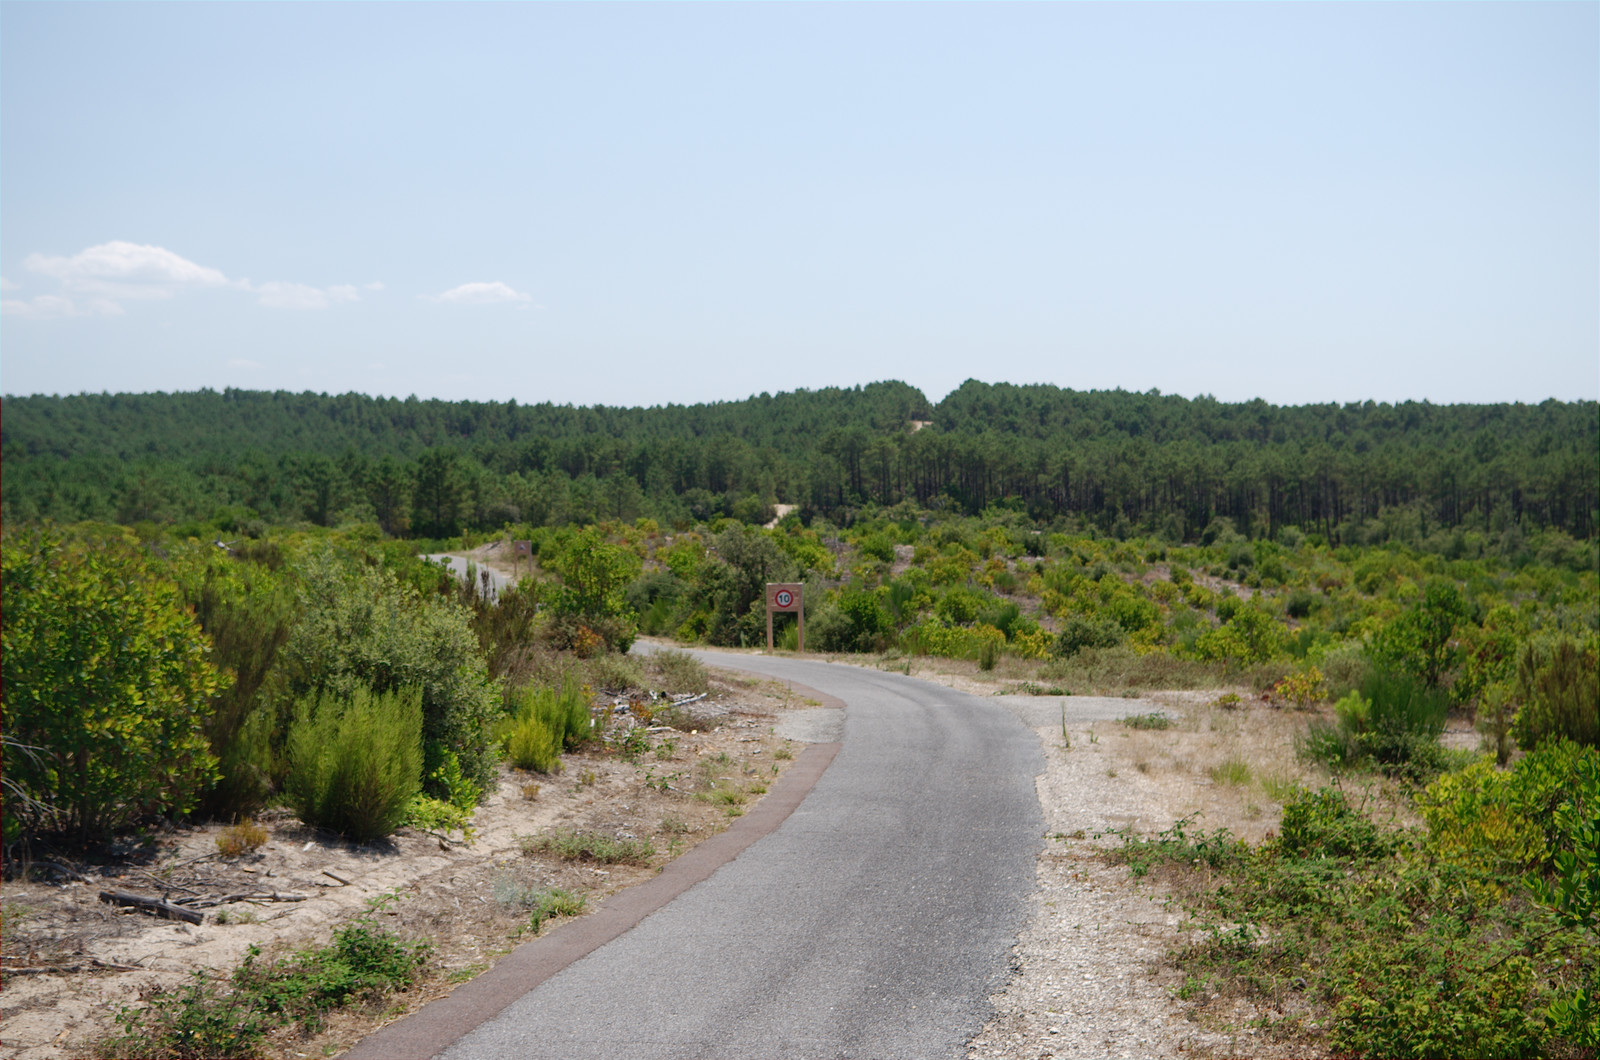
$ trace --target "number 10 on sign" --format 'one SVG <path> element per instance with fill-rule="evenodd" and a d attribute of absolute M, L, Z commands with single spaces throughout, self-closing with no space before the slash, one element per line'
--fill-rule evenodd
<path fill-rule="evenodd" d="M 804 648 L 804 615 L 802 603 L 803 583 L 768 583 L 766 587 L 767 621 L 767 646 L 769 651 L 774 648 L 773 625 L 773 612 L 796 612 L 798 622 L 797 639 L 797 650 L 803 652 Z"/>

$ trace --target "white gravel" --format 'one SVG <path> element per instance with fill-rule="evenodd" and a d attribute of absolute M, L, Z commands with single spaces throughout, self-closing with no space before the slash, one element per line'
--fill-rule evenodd
<path fill-rule="evenodd" d="M 1126 868 L 1107 865 L 1095 856 L 1110 840 L 1094 840 L 1095 831 L 1132 826 L 1144 832 L 1159 830 L 1184 811 L 1121 760 L 1114 736 L 1090 742 L 1088 731 L 1077 727 L 1093 718 L 1072 718 L 1072 706 L 1096 716 L 1142 713 L 1159 709 L 1161 704 L 1129 700 L 1074 704 L 1068 698 L 1072 750 L 1063 750 L 1058 705 L 1055 726 L 1036 728 L 1048 763 L 1037 784 L 1049 836 L 1037 866 L 1037 891 L 1032 900 L 1029 920 L 1014 951 L 1014 974 L 1002 992 L 991 997 L 995 1015 L 968 1047 L 971 1058 L 1164 1057 L 1249 1054 L 1255 1051 L 1252 1036 L 1210 1032 L 1185 1016 L 1188 1007 L 1172 996 L 1178 985 L 1176 973 L 1159 969 L 1160 958 L 1178 941 L 1183 917 L 1148 888 L 1131 886 Z M 1038 724 L 1043 703 L 1016 710 L 1027 721 Z"/>

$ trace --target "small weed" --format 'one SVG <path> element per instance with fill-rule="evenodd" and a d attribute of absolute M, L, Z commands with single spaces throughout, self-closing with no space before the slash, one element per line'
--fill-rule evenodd
<path fill-rule="evenodd" d="M 480 962 L 475 962 L 453 971 L 446 978 L 446 982 L 453 985 L 469 981 L 488 969 L 488 964 Z"/>
<path fill-rule="evenodd" d="M 1247 762 L 1238 756 L 1230 756 L 1208 770 L 1208 774 L 1215 783 L 1238 786 L 1249 785 L 1251 778 L 1251 771 Z"/>
<path fill-rule="evenodd" d="M 258 914 L 252 909 L 247 907 L 236 909 L 221 908 L 213 915 L 213 922 L 220 925 L 233 924 L 252 924 L 258 922 Z"/>
<path fill-rule="evenodd" d="M 521 792 L 522 798 L 528 801 L 533 801 L 537 799 L 541 790 L 541 785 L 537 783 L 527 783 L 521 786 Z"/>
<path fill-rule="evenodd" d="M 547 852 L 568 861 L 588 861 L 604 864 L 645 864 L 655 853 L 653 846 L 646 840 L 615 837 L 568 828 L 559 828 L 535 835 L 519 837 L 519 845 L 524 856 Z"/>
<path fill-rule="evenodd" d="M 545 888 L 534 885 L 521 885 L 509 874 L 497 878 L 494 885 L 495 904 L 506 910 L 527 914 L 529 918 L 526 930 L 537 934 L 546 920 L 563 916 L 575 916 L 581 914 L 586 906 L 587 896 L 556 888 Z"/>
<path fill-rule="evenodd" d="M 220 854 L 225 858 L 234 858 L 253 852 L 266 843 L 269 837 L 267 831 L 252 820 L 246 820 L 223 830 L 215 839 Z"/>
<path fill-rule="evenodd" d="M 1118 771 L 1114 768 L 1108 768 L 1106 771 L 1106 776 L 1110 778 L 1114 778 L 1118 776 Z"/>
<path fill-rule="evenodd" d="M 586 769 L 580 772 L 576 787 L 580 789 L 594 785 L 597 781 L 597 775 L 594 770 Z"/>
<path fill-rule="evenodd" d="M 795 757 L 790 744 L 787 740 L 782 747 L 777 748 L 774 752 L 774 758 L 780 760 L 791 760 Z"/>
<path fill-rule="evenodd" d="M 680 818 L 673 816 L 663 817 L 660 826 L 660 831 L 666 834 L 673 835 L 687 834 L 690 830 L 689 824 Z"/>
<path fill-rule="evenodd" d="M 666 739 L 654 749 L 655 756 L 658 760 L 665 761 L 672 759 L 676 753 L 678 744 L 677 740 L 671 739 Z"/>
<path fill-rule="evenodd" d="M 1126 716 L 1121 719 L 1123 725 L 1129 728 L 1141 730 L 1164 730 L 1171 727 L 1171 719 L 1165 714 L 1158 712 Z"/>
<path fill-rule="evenodd" d="M 1238 709 L 1244 704 L 1242 699 L 1237 693 L 1231 692 L 1227 692 L 1217 697 L 1213 702 L 1212 706 L 1226 710 L 1233 710 Z"/>

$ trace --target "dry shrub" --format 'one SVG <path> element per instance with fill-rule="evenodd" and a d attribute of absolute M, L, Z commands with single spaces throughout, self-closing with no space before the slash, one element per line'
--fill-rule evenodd
<path fill-rule="evenodd" d="M 216 844 L 221 855 L 226 858 L 238 857 L 256 850 L 266 843 L 269 837 L 267 831 L 252 820 L 246 820 L 223 830 L 216 838 Z"/>

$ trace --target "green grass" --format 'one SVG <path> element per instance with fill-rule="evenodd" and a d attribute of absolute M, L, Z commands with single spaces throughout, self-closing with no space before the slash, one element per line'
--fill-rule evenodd
<path fill-rule="evenodd" d="M 1144 730 L 1164 730 L 1171 727 L 1173 721 L 1166 715 L 1159 712 L 1151 712 L 1149 713 L 1125 716 L 1121 720 L 1122 724 L 1129 728 Z"/>
<path fill-rule="evenodd" d="M 655 853 L 653 845 L 647 840 L 621 838 L 569 828 L 557 828 L 535 835 L 519 837 L 520 851 L 526 855 L 542 853 L 552 854 L 565 860 L 594 862 L 602 864 L 646 864 Z"/>
<path fill-rule="evenodd" d="M 1215 783 L 1239 786 L 1249 785 L 1252 777 L 1250 767 L 1245 760 L 1237 756 L 1229 756 L 1216 766 L 1209 769 L 1208 774 Z"/>

